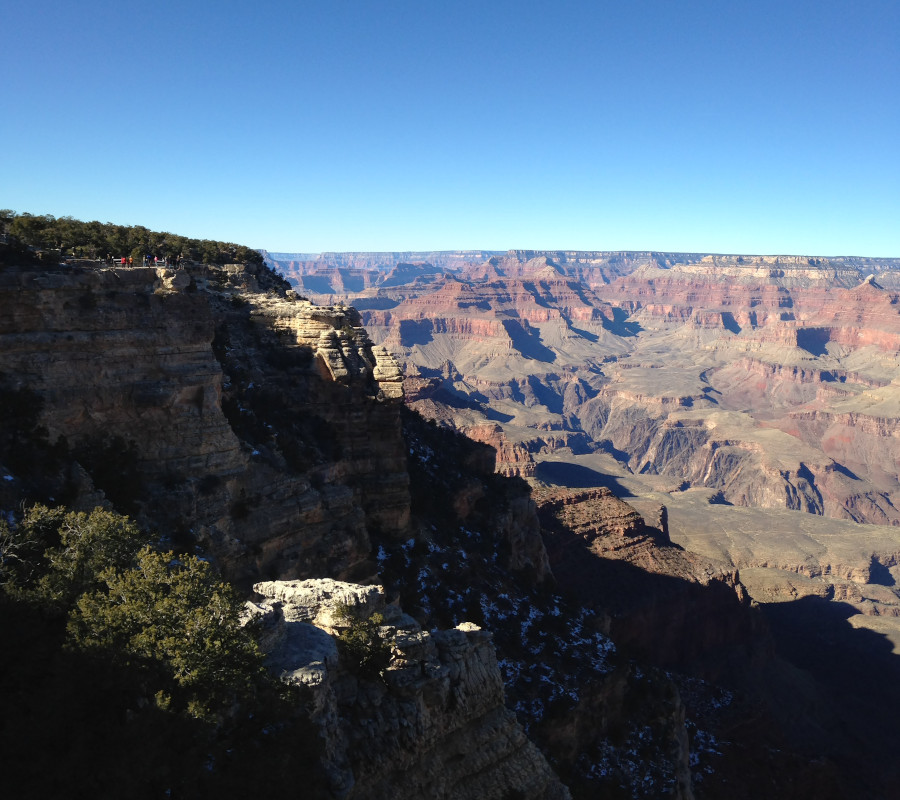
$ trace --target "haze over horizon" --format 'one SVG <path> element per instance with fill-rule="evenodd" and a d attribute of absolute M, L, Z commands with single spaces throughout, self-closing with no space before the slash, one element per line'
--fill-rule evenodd
<path fill-rule="evenodd" d="M 234 241 L 275 252 L 560 249 L 900 257 L 900 163 L 895 140 L 900 121 L 900 63 L 894 46 L 900 32 L 900 6 L 892 0 L 716 2 L 457 2 L 451 6 L 397 2 L 345 3 L 209 2 L 140 4 L 36 2 L 5 7 L 8 40 L 0 56 L 8 90 L 0 146 L 5 154 L 0 206 L 26 212 L 139 225 L 195 237 Z"/>

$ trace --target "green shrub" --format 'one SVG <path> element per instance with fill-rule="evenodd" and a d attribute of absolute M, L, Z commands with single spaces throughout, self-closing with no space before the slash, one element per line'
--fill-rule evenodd
<path fill-rule="evenodd" d="M 66 613 L 79 595 L 100 585 L 101 573 L 111 568 L 122 569 L 130 567 L 147 538 L 129 518 L 98 508 L 88 514 L 83 512 L 68 512 L 64 509 L 36 505 L 27 510 L 18 525 L 12 527 L 5 523 L 0 524 L 0 583 L 8 593 L 44 606 L 50 611 Z"/>
<path fill-rule="evenodd" d="M 230 586 L 216 579 L 207 562 L 192 556 L 177 560 L 172 552 L 160 553 L 146 547 L 139 553 L 136 568 L 123 571 L 108 568 L 101 577 L 105 587 L 81 596 L 70 618 L 68 629 L 71 646 L 122 660 L 126 665 L 134 661 L 155 665 L 164 685 L 156 692 L 158 700 L 168 705 L 174 696 L 192 716 L 203 717 L 217 713 L 251 692 L 253 683 L 262 674 L 262 656 L 257 646 L 239 622 L 241 605 Z"/>
<path fill-rule="evenodd" d="M 4 752 L 4 785 L 30 787 L 30 796 L 112 798 L 127 797 L 247 797 L 265 774 L 267 788 L 280 793 L 303 785 L 306 798 L 327 796 L 319 761 L 323 745 L 308 715 L 309 697 L 268 675 L 251 632 L 239 625 L 240 603 L 230 586 L 218 580 L 209 564 L 197 558 L 156 552 L 146 545 L 147 537 L 128 519 L 99 508 L 87 515 L 36 505 L 16 526 L 0 519 L 0 672 L 4 677 L 4 724 L 0 726 L 0 752 Z"/>
<path fill-rule="evenodd" d="M 363 677 L 372 678 L 376 677 L 389 665 L 391 658 L 391 641 L 381 635 L 380 629 L 384 624 L 384 616 L 377 612 L 364 619 L 358 618 L 349 606 L 341 605 L 336 610 L 335 617 L 348 627 L 338 635 L 338 646 L 342 661 L 353 672 Z"/>

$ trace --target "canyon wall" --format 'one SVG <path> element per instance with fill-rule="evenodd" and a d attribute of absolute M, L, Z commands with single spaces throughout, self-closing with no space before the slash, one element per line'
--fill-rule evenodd
<path fill-rule="evenodd" d="M 0 273 L 0 388 L 4 409 L 0 441 L 0 506 L 12 521 L 24 498 L 88 509 L 98 504 L 130 512 L 162 545 L 199 551 L 240 586 L 248 589 L 263 579 L 349 578 L 371 584 L 381 570 L 384 548 L 408 546 L 423 534 L 412 518 L 408 446 L 401 430 L 401 372 L 385 348 L 371 344 L 354 309 L 339 304 L 323 308 L 296 297 L 276 275 L 235 266 L 220 269 L 196 266 L 181 270 L 81 268 L 4 268 Z M 393 656 L 383 676 L 362 677 L 332 662 L 333 641 L 322 659 L 335 669 L 311 678 L 333 797 L 495 797 L 564 798 L 570 795 L 504 702 L 503 679 L 489 634 L 471 625 L 431 634 L 380 596 L 379 607 L 389 621 Z M 510 495 L 491 515 L 505 552 L 502 570 L 515 569 L 540 582 L 549 572 L 533 505 L 526 494 Z M 268 633 L 274 668 L 305 675 L 306 662 L 284 630 Z M 453 506 L 462 514 L 490 503 L 462 460 L 451 468 L 463 487 Z M 486 447 L 480 470 L 490 477 L 494 461 Z M 307 643 L 312 626 L 304 623 L 300 638 Z M 356 585 L 356 592 L 366 596 L 374 589 Z"/>
<path fill-rule="evenodd" d="M 496 446 L 500 471 L 534 478 L 537 460 L 548 454 L 606 449 L 631 473 L 667 476 L 680 485 L 721 490 L 727 503 L 790 509 L 878 524 L 900 524 L 897 449 L 891 423 L 900 409 L 895 378 L 900 356 L 900 295 L 879 283 L 891 284 L 898 260 L 642 253 L 620 254 L 515 251 L 441 273 L 426 263 L 407 273 L 407 284 L 382 280 L 391 270 L 372 271 L 372 284 L 362 292 L 338 295 L 360 305 L 363 325 L 405 365 L 408 401 L 424 413 Z"/>
<path fill-rule="evenodd" d="M 107 270 L 6 268 L 0 274 L 0 368 L 7 392 L 30 391 L 46 440 L 70 451 L 94 473 L 59 476 L 58 492 L 75 506 L 93 503 L 103 488 L 144 523 L 166 535 L 195 539 L 204 544 L 233 578 L 264 574 L 298 577 L 323 573 L 361 578 L 374 575 L 367 529 L 373 525 L 401 536 L 409 521 L 409 492 L 397 404 L 401 375 L 389 354 L 369 342 L 354 310 L 343 307 L 319 308 L 293 297 L 272 275 L 200 268 L 172 272 L 150 269 Z M 121 476 L 106 474 L 103 487 L 93 484 L 105 461 L 135 478 L 131 486 L 121 486 Z M 20 478 L 13 464 L 6 464 L 5 491 L 15 492 Z"/>
<path fill-rule="evenodd" d="M 269 270 L 193 267 L 185 271 L 6 268 L 0 273 L 0 385 L 7 421 L 0 437 L 0 508 L 13 509 L 24 495 L 81 507 L 110 503 L 181 547 L 199 547 L 246 590 L 253 584 L 270 597 L 264 616 L 284 620 L 284 600 L 273 581 L 323 577 L 383 586 L 393 660 L 384 680 L 364 680 L 335 661 L 331 633 L 302 632 L 321 646 L 323 671 L 275 647 L 291 638 L 279 622 L 270 629 L 272 666 L 322 690 L 317 702 L 336 796 L 503 796 L 512 788 L 531 798 L 566 794 L 530 740 L 539 745 L 576 798 L 623 791 L 634 797 L 692 797 L 701 778 L 707 797 L 735 797 L 732 775 L 747 783 L 746 752 L 775 775 L 797 774 L 805 787 L 815 785 L 811 771 L 792 772 L 821 741 L 796 721 L 798 702 L 777 704 L 777 692 L 803 694 L 752 605 L 798 596 L 854 603 L 854 613 L 884 622 L 897 607 L 895 538 L 886 534 L 871 547 L 795 537 L 787 551 L 787 527 L 720 540 L 705 534 L 728 529 L 719 512 L 763 505 L 893 523 L 894 466 L 890 432 L 896 359 L 891 331 L 894 297 L 876 281 L 863 281 L 831 301 L 831 286 L 801 303 L 794 294 L 817 277 L 814 264 L 780 260 L 733 276 L 718 309 L 689 293 L 714 291 L 718 279 L 680 278 L 674 255 L 516 253 L 481 261 L 467 277 L 404 261 L 364 287 L 360 313 L 332 294 L 324 307 L 301 298 Z M 826 750 L 828 775 L 848 752 L 870 764 L 847 742 L 861 730 L 851 718 L 850 733 Z M 431 425 L 401 408 L 403 363 L 409 403 L 437 421 Z M 663 297 L 646 295 L 656 270 L 672 277 Z M 680 547 L 691 526 L 712 556 Z M 747 701 L 719 703 L 735 675 Z M 740 729 L 736 745 L 710 745 L 710 736 Z M 736 566 L 750 568 L 752 602 Z M 699 514 L 680 516 L 704 492 Z M 641 503 L 642 517 L 613 494 Z M 535 503 L 523 478 L 542 486 Z M 468 431 L 474 441 L 453 436 L 446 427 Z M 841 334 L 850 320 L 861 333 Z"/>
<path fill-rule="evenodd" d="M 755 797 L 759 786 L 739 776 L 749 760 L 788 796 L 878 796 L 890 782 L 874 697 L 896 708 L 891 649 L 898 647 L 900 462 L 895 430 L 900 413 L 900 303 L 897 259 L 637 253 L 615 254 L 514 251 L 436 273 L 424 262 L 406 284 L 383 285 L 384 264 L 363 291 L 310 296 L 355 303 L 373 340 L 385 345 L 404 366 L 407 403 L 429 418 L 495 447 L 497 471 L 526 479 L 540 491 L 575 491 L 571 503 L 551 502 L 541 517 L 552 574 L 570 591 L 609 616 L 605 628 L 626 650 L 670 666 L 677 653 L 686 672 L 733 687 L 717 697 L 709 685 L 677 680 L 691 732 L 694 786 L 700 796 Z M 615 495 L 628 501 L 650 522 L 665 505 L 671 544 L 635 525 L 604 533 L 605 521 L 628 517 L 631 511 L 608 514 Z M 830 667 L 826 642 L 840 640 L 848 648 L 843 677 Z M 527 708 L 530 697 L 511 667 L 506 681 L 517 708 Z M 545 714 L 530 729 L 565 737 L 564 728 Z M 589 736 L 578 744 L 599 763 L 609 764 Z M 589 520 L 579 535 L 564 509 L 577 509 Z M 600 682 L 578 696 L 606 697 L 612 682 Z M 569 786 L 579 786 L 585 774 L 563 770 Z M 865 660 L 879 664 L 879 678 L 866 679 Z M 814 753 L 824 754 L 817 767 L 809 766 Z M 522 625 L 521 604 L 510 614 Z"/>
<path fill-rule="evenodd" d="M 338 797 L 372 800 L 432 798 L 505 798 L 513 795 L 530 800 L 563 800 L 571 796 L 504 705 L 503 682 L 489 634 L 470 622 L 449 630 L 427 632 L 396 606 L 386 604 L 380 587 L 367 587 L 328 580 L 259 583 L 253 588 L 264 597 L 259 604 L 250 604 L 251 615 L 263 620 L 269 663 L 289 680 L 309 687 L 313 693 L 314 717 L 325 740 L 333 790 Z M 353 666 L 349 652 L 339 650 L 339 634 L 350 629 L 354 619 L 365 620 L 377 613 L 384 647 L 390 647 L 389 663 L 380 675 L 362 673 Z"/>

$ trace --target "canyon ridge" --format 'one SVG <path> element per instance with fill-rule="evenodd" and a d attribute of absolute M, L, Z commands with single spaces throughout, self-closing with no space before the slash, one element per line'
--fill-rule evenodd
<path fill-rule="evenodd" d="M 0 272 L 0 389 L 5 409 L 0 439 L 0 507 L 13 527 L 26 500 L 119 510 L 182 550 L 200 553 L 243 594 L 273 674 L 298 687 L 323 751 L 312 795 L 332 798 L 401 797 L 880 797 L 893 785 L 900 673 L 894 648 L 897 600 L 896 454 L 891 448 L 895 305 L 892 262 L 641 254 L 483 253 L 342 254 L 258 263 L 122 268 L 76 258 L 65 264 L 4 263 Z M 3 731 L 18 776 L 53 782 L 28 740 L 7 724 Z M 362 630 L 384 645 L 356 660 L 347 657 L 342 636 Z M 17 680 L 14 710 L 27 709 L 32 670 L 3 666 Z M 148 713 L 139 698 L 127 698 L 110 736 Z M 29 642 L 28 615 L 3 619 L 15 637 Z M 374 651 L 378 669 L 363 668 Z"/>
<path fill-rule="evenodd" d="M 267 258 L 310 300 L 354 304 L 371 338 L 391 351 L 404 368 L 406 401 L 423 414 L 497 448 L 497 471 L 546 485 L 607 486 L 653 521 L 660 505 L 666 506 L 668 530 L 676 543 L 752 575 L 762 599 L 812 592 L 853 601 L 868 618 L 896 619 L 893 586 L 898 574 L 900 507 L 900 259 L 731 256 L 705 254 L 510 251 L 384 254 L 271 255 Z"/>
<path fill-rule="evenodd" d="M 851 629 L 869 635 L 887 652 L 900 653 L 900 356 L 900 258 L 723 255 L 695 253 L 533 251 L 494 252 L 266 254 L 298 291 L 316 301 L 354 304 L 372 340 L 385 346 L 403 366 L 406 402 L 427 417 L 495 447 L 497 472 L 524 478 L 547 497 L 559 490 L 586 493 L 604 487 L 666 532 L 674 544 L 724 570 L 737 570 L 749 598 L 789 628 L 809 630 L 809 619 L 785 621 L 798 601 L 840 615 Z"/>

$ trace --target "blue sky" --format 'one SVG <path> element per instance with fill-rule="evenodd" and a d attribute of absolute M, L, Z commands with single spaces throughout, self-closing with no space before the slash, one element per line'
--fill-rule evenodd
<path fill-rule="evenodd" d="M 555 248 L 900 256 L 900 4 L 894 0 L 737 0 L 654 0 L 515 2 L 330 0 L 326 2 L 172 2 L 0 0 L 5 40 L 0 55 L 5 95 L 0 113 L 0 208 L 131 224 L 281 251 Z"/>

